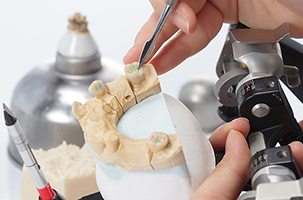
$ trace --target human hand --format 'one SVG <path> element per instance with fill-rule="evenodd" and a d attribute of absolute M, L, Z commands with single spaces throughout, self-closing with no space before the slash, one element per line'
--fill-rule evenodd
<path fill-rule="evenodd" d="M 249 132 L 250 127 L 247 119 L 240 118 L 221 126 L 213 133 L 209 139 L 213 147 L 216 152 L 225 150 L 225 154 L 223 158 L 209 177 L 205 180 L 192 197 L 191 200 L 207 200 L 211 199 L 230 200 L 237 199 L 242 190 L 249 180 L 249 163 L 251 155 L 246 139 L 245 139 Z M 294 142 L 290 144 L 292 152 L 298 163 L 299 167 L 303 168 L 303 145 L 299 142 Z M 303 122 L 300 122 L 301 127 Z"/>
<path fill-rule="evenodd" d="M 158 53 L 155 57 L 150 60 L 150 63 L 154 65 L 159 75 L 165 73 L 179 64 L 189 57 L 195 54 L 207 46 L 207 45 L 218 33 L 223 23 L 229 23 L 233 24 L 240 22 L 252 28 L 273 30 L 283 23 L 288 22 L 291 29 L 290 37 L 303 37 L 303 5 L 302 0 L 252 0 L 254 1 L 245 0 L 179 0 L 178 4 L 170 16 L 158 37 L 155 46 L 154 53 L 162 46 L 164 42 L 168 41 Z M 137 35 L 133 46 L 128 52 L 124 58 L 123 62 L 127 64 L 139 60 L 140 54 L 145 42 L 150 38 L 153 32 L 163 8 L 164 4 L 166 0 L 150 0 L 155 11 L 141 29 Z M 180 29 L 183 31 L 178 31 Z"/>

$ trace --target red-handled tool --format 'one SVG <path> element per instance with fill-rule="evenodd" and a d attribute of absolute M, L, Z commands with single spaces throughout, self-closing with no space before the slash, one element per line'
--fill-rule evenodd
<path fill-rule="evenodd" d="M 37 161 L 32 152 L 28 142 L 17 119 L 4 103 L 3 105 L 5 122 L 5 123 L 10 134 L 19 152 L 22 159 L 30 174 L 39 193 L 40 197 L 39 199 L 44 200 L 64 200 L 66 199 L 59 194 L 59 193 L 52 189 L 50 185 L 47 181 Z"/>

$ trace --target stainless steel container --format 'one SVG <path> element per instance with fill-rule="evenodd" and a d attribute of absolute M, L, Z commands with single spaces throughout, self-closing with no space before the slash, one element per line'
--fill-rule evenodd
<path fill-rule="evenodd" d="M 179 99 L 182 103 L 186 105 L 189 110 L 193 113 L 200 125 L 203 131 L 208 135 L 212 133 L 215 129 L 224 123 L 217 113 L 217 108 L 221 105 L 217 99 L 214 94 L 215 79 L 209 76 L 205 75 L 199 75 L 188 80 L 183 86 L 180 91 L 179 95 Z"/>
<path fill-rule="evenodd" d="M 83 103 L 87 102 L 92 95 L 88 91 L 89 85 L 95 80 L 102 80 L 104 83 L 112 81 L 119 77 L 123 72 L 123 67 L 118 63 L 102 57 L 95 42 L 87 29 L 87 21 L 79 13 L 69 19 L 70 23 L 68 31 L 59 43 L 56 59 L 51 59 L 39 65 L 23 77 L 21 81 L 16 85 L 13 95 L 11 105 L 11 110 L 17 117 L 25 133 L 30 144 L 31 148 L 37 149 L 41 148 L 45 150 L 60 145 L 63 141 L 81 146 L 84 144 L 84 140 L 83 133 L 77 120 L 73 117 L 71 109 L 72 104 L 75 100 Z M 8 148 L 9 154 L 12 159 L 18 166 L 22 166 L 23 162 L 12 140 L 10 139 Z"/>

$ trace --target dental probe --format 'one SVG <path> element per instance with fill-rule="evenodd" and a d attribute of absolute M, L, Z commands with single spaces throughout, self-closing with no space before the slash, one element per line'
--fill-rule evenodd
<path fill-rule="evenodd" d="M 32 152 L 28 142 L 24 133 L 17 119 L 10 110 L 5 104 L 3 104 L 4 114 L 5 123 L 10 134 L 19 152 L 21 157 L 29 172 L 32 178 L 40 196 L 39 200 L 40 199 L 45 200 L 66 200 L 61 195 L 51 188 L 50 184 L 47 181 L 33 153 Z"/>
<path fill-rule="evenodd" d="M 141 53 L 139 61 L 138 69 L 142 68 L 141 67 L 146 61 L 149 57 L 153 51 L 155 47 L 155 42 L 168 17 L 173 9 L 174 9 L 178 1 L 179 0 L 167 0 L 164 6 L 164 8 L 159 19 L 153 34 L 149 40 L 147 41 L 146 42 Z"/>

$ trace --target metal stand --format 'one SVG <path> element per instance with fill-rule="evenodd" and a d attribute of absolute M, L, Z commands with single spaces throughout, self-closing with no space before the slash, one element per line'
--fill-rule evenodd
<path fill-rule="evenodd" d="M 251 190 L 239 197 L 239 200 L 270 200 L 268 199 L 286 200 L 303 199 L 302 185 L 303 179 L 298 180 L 302 174 L 300 169 L 299 169 L 288 144 L 294 141 L 299 141 L 303 142 L 303 134 L 301 128 L 294 117 L 292 110 L 286 97 L 280 85 L 279 80 L 281 78 L 301 101 L 303 100 L 303 87 L 300 83 L 300 77 L 303 77 L 303 73 L 296 68 L 303 66 L 303 47 L 290 39 L 282 39 L 289 34 L 289 27 L 286 22 L 273 31 L 269 31 L 248 29 L 241 24 L 231 27 L 224 47 L 217 65 L 217 74 L 219 78 L 215 88 L 215 94 L 219 100 L 223 105 L 218 111 L 223 120 L 228 121 L 240 116 L 249 119 L 251 127 L 248 138 L 248 142 L 252 155 L 250 163 L 251 183 Z M 281 52 L 281 47 L 284 58 L 284 62 Z"/>

